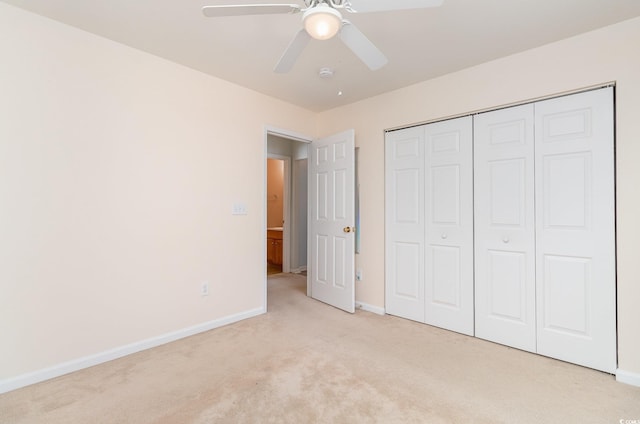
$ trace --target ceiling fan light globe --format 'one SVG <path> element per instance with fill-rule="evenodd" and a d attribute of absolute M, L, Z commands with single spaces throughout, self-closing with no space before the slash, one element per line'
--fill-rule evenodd
<path fill-rule="evenodd" d="M 313 8 L 306 11 L 303 16 L 303 21 L 304 27 L 308 34 L 312 37 L 319 40 L 326 40 L 335 36 L 341 28 L 342 22 L 342 16 L 338 11 L 323 3 Z"/>

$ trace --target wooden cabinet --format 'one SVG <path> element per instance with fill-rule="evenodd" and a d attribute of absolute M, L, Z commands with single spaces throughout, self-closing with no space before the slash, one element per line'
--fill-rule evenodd
<path fill-rule="evenodd" d="M 271 264 L 278 265 L 282 265 L 283 248 L 282 247 L 282 231 L 274 230 L 267 230 L 267 262 Z"/>

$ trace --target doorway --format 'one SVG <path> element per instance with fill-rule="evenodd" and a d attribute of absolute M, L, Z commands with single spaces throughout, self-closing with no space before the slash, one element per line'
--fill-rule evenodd
<path fill-rule="evenodd" d="M 278 273 L 306 273 L 307 265 L 307 172 L 308 142 L 302 141 L 268 131 L 266 143 L 266 196 L 265 200 L 266 218 L 266 245 L 265 258 L 267 275 Z"/>
<path fill-rule="evenodd" d="M 282 156 L 291 159 L 291 169 L 300 170 L 298 177 L 291 176 L 291 184 L 285 182 L 284 194 L 290 188 L 291 196 L 284 195 L 285 202 L 289 199 L 289 207 L 284 207 L 285 216 L 282 234 L 283 256 L 283 274 L 295 270 L 303 273 L 309 267 L 311 272 L 307 277 L 307 296 L 352 313 L 355 311 L 355 244 L 357 230 L 355 176 L 355 133 L 353 129 L 315 140 L 286 131 L 265 128 L 264 189 L 264 236 L 267 232 L 267 159 Z M 267 253 L 265 248 L 264 255 L 264 310 L 267 311 Z M 288 174 L 285 161 L 285 179 Z M 293 269 L 289 261 L 294 262 Z"/>

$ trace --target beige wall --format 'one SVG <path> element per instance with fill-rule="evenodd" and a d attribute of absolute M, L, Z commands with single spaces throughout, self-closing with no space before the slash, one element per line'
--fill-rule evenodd
<path fill-rule="evenodd" d="M 640 181 L 640 56 L 640 18 L 448 75 L 320 114 L 319 128 L 324 135 L 355 127 L 356 145 L 360 147 L 360 167 L 362 234 L 362 252 L 356 259 L 366 279 L 356 285 L 356 300 L 379 306 L 384 304 L 384 130 L 489 108 L 613 81 L 617 82 L 617 217 L 618 239 L 618 286 L 619 368 L 634 373 L 640 373 L 640 257 L 638 244 L 640 239 L 640 198 L 637 193 Z"/>
<path fill-rule="evenodd" d="M 264 177 L 265 125 L 314 136 L 315 114 L 164 60 L 0 3 L 0 381 L 189 327 L 263 307 L 265 270 L 258 265 L 264 263 Z M 249 210 L 247 216 L 231 216 L 233 203 L 244 202 Z M 200 283 L 210 282 L 210 296 L 200 297 Z"/>

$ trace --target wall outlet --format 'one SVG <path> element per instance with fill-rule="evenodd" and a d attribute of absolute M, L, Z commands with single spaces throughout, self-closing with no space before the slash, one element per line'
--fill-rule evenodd
<path fill-rule="evenodd" d="M 208 296 L 209 294 L 209 283 L 205 281 L 201 283 L 200 292 L 201 296 Z"/>
<path fill-rule="evenodd" d="M 361 269 L 357 269 L 356 272 L 355 277 L 356 275 L 356 280 L 358 281 L 362 281 L 362 271 Z"/>

